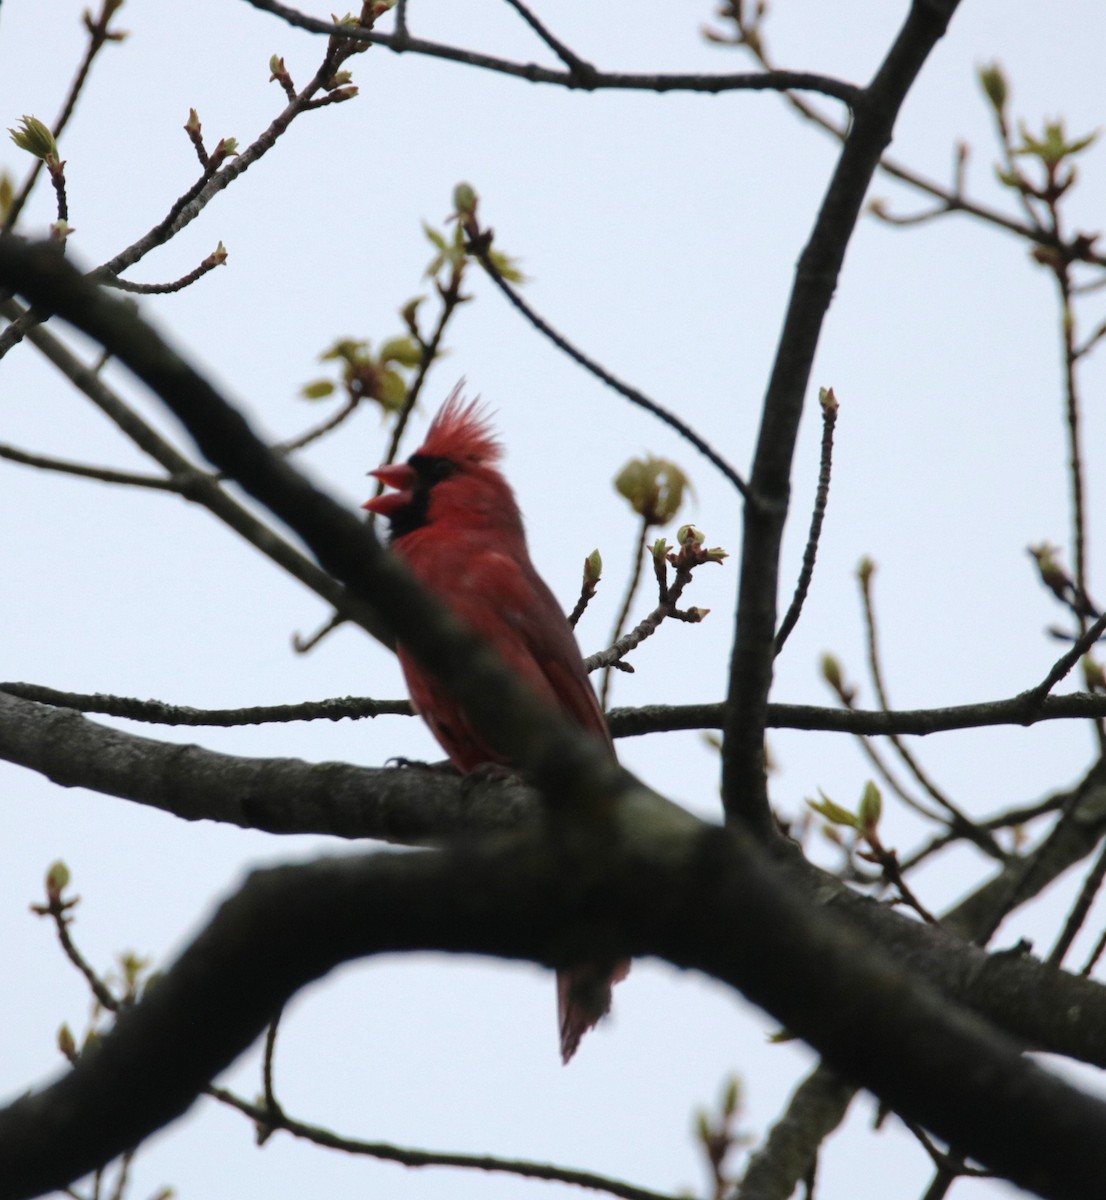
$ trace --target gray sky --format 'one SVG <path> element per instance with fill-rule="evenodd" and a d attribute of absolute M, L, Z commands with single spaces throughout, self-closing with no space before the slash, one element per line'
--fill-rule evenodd
<path fill-rule="evenodd" d="M 174 280 L 224 241 L 229 263 L 186 292 L 141 305 L 274 439 L 293 435 L 329 412 L 296 397 L 336 336 L 389 338 L 433 253 L 419 223 L 443 224 L 456 182 L 471 181 L 500 248 L 522 259 L 528 300 L 606 366 L 675 409 L 744 472 L 793 269 L 834 161 L 831 141 L 794 118 L 777 95 L 577 95 L 377 48 L 351 62 L 360 98 L 307 116 L 179 237 L 130 272 L 135 281 Z M 1035 579 L 1024 547 L 1046 538 L 1070 551 L 1056 317 L 1050 281 L 1010 236 L 953 217 L 905 232 L 865 219 L 854 237 L 813 375 L 842 402 L 830 506 L 811 598 L 779 666 L 774 699 L 829 704 L 817 661 L 829 649 L 863 682 L 863 636 L 853 570 L 871 555 L 891 698 L 901 708 L 1007 697 L 1042 678 L 1060 648 L 1041 631 L 1062 616 Z M 562 1070 L 556 1052 L 553 977 L 539 968 L 421 957 L 352 966 L 296 999 L 282 1034 L 277 1090 L 290 1113 L 369 1140 L 551 1160 L 667 1190 L 703 1187 L 690 1120 L 735 1071 L 745 1082 L 744 1128 L 759 1137 L 812 1057 L 800 1045 L 767 1045 L 772 1023 L 720 985 L 643 962 L 617 991 L 614 1015 Z M 292 654 L 289 639 L 326 619 L 323 603 L 181 499 L 49 476 L 2 462 L 4 678 L 213 707 L 404 692 L 395 661 L 356 630 L 341 629 L 307 657 Z M 75 936 L 95 964 L 128 947 L 166 964 L 250 866 L 348 849 L 322 838 L 279 838 L 175 819 L 3 766 L 0 935 L 13 985 L 3 990 L 0 1091 L 9 1096 L 57 1070 L 56 1026 L 83 1027 L 87 995 L 43 924 L 27 914 L 50 861 L 65 858 L 82 898 Z M 679 461 L 696 487 L 685 517 L 736 555 L 741 520 L 734 493 L 691 447 L 576 368 L 526 326 L 476 274 L 419 413 L 419 430 L 460 375 L 495 408 L 536 563 L 568 608 L 576 596 L 581 558 L 599 545 L 607 567 L 600 595 L 577 631 L 586 653 L 605 645 L 633 543 L 634 519 L 609 482 L 628 458 L 647 450 Z M 75 258 L 100 263 L 154 224 L 198 173 L 182 123 L 195 106 L 208 139 L 252 140 L 284 103 L 267 67 L 275 51 L 302 85 L 321 56 L 321 41 L 233 0 L 200 0 L 173 8 L 131 0 L 119 16 L 129 40 L 104 51 L 64 143 Z M 994 144 L 975 68 L 998 58 L 1012 81 L 1014 111 L 1032 126 L 1061 113 L 1075 135 L 1102 123 L 1101 57 L 1106 15 L 1094 0 L 1047 7 L 967 0 L 906 104 L 892 152 L 944 183 L 958 138 L 972 145 L 967 187 L 980 201 L 1012 208 L 993 176 Z M 344 1195 L 373 1189 L 407 1200 L 537 1194 L 541 1184 L 348 1160 L 278 1136 L 257 1152 L 245 1120 L 206 1101 L 139 1156 L 132 1195 L 171 1183 L 182 1197 Z M 1076 778 L 1090 759 L 1088 731 L 1053 725 L 941 736 L 918 747 L 928 769 L 975 816 L 1037 797 Z M 538 4 L 561 38 L 606 69 L 734 71 L 748 61 L 700 38 L 709 3 Z M 0 440 L 43 453 L 142 470 L 148 464 L 25 344 L 2 364 Z M 734 561 L 699 572 L 688 600 L 713 610 L 705 625 L 666 627 L 615 681 L 615 704 L 721 698 L 737 573 Z M 80 3 L 7 0 L 0 19 L 0 125 L 30 113 L 52 121 L 81 50 Z M 906 4 L 780 0 L 767 32 L 780 64 L 866 81 L 902 18 Z M 419 724 L 387 718 L 372 722 L 147 733 L 239 753 L 380 764 L 390 755 L 441 757 Z M 917 1196 L 930 1172 L 924 1153 L 895 1130 L 873 1137 L 866 1103 L 824 1152 L 822 1198 Z M 776 808 L 794 818 L 818 789 L 853 804 L 871 770 L 846 737 L 773 733 Z M 410 0 L 414 32 L 521 60 L 549 58 L 506 4 Z M 662 792 L 717 817 L 717 756 L 696 733 L 621 743 L 620 757 Z M 300 458 L 315 478 L 355 505 L 387 441 L 370 410 Z M 813 393 L 797 458 L 785 567 L 787 596 L 799 564 L 817 472 L 819 430 Z M 1094 582 L 1105 428 L 1102 352 L 1083 373 Z M 984 878 L 973 859 L 954 855 L 921 874 L 918 887 L 938 910 Z M 1096 230 L 1106 189 L 1106 153 L 1086 156 L 1069 220 Z M 996 943 L 1052 938 L 1059 901 L 1010 920 Z M 888 841 L 907 849 L 920 827 L 898 807 L 887 814 Z M 901 213 L 926 205 L 883 177 L 873 189 Z M 173 425 L 114 367 L 107 375 L 164 429 Z M 41 232 L 54 215 L 46 186 L 26 214 L 24 231 Z M 248 1097 L 259 1089 L 254 1053 L 227 1076 Z M 0 162 L 20 180 L 30 160 L 4 140 Z M 1007 1194 L 999 1185 L 962 1186 L 980 1197 Z"/>

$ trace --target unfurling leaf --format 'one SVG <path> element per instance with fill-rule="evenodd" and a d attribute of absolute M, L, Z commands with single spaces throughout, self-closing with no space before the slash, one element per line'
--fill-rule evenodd
<path fill-rule="evenodd" d="M 824 792 L 820 792 L 821 800 L 817 801 L 809 800 L 805 801 L 811 809 L 833 824 L 861 830 L 861 823 L 859 817 L 838 805 L 827 797 Z"/>
<path fill-rule="evenodd" d="M 9 132 L 14 143 L 21 149 L 44 161 L 50 159 L 58 160 L 58 148 L 53 133 L 43 122 L 31 115 L 23 115 L 19 128 L 10 128 Z"/>
<path fill-rule="evenodd" d="M 674 518 L 682 504 L 685 489 L 689 486 L 686 474 L 675 464 L 668 460 L 650 456 L 644 459 L 634 459 L 625 465 L 614 480 L 617 491 L 627 499 L 633 509 L 651 525 L 664 525 Z"/>

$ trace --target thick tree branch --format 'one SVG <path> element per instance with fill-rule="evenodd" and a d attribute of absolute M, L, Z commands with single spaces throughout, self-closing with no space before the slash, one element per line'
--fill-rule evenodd
<path fill-rule="evenodd" d="M 251 759 L 152 740 L 98 726 L 71 711 L 50 709 L 0 692 L 0 756 L 38 771 L 63 786 L 82 786 L 155 807 L 187 820 L 210 819 L 275 833 L 319 833 L 415 844 L 442 843 L 476 835 L 537 828 L 542 812 L 532 791 L 518 785 L 464 780 L 453 774 L 415 768 L 381 770 L 336 763 L 309 764 L 293 759 Z M 906 963 L 942 992 L 1033 1044 L 1106 1066 L 1106 995 L 1096 986 L 1044 968 L 1031 957 L 989 959 L 945 930 L 928 930 L 884 906 L 868 901 L 796 855 L 787 857 L 785 869 L 792 886 L 817 909 L 847 912 L 891 956 Z M 1073 812 L 1035 853 L 1012 864 L 956 909 L 946 920 L 946 928 L 970 933 L 1037 894 L 1071 864 L 1090 853 L 1106 826 L 1106 803 L 1092 773 L 1066 806 Z M 1023 1004 L 1025 994 L 1036 998 L 1033 1005 Z"/>
<path fill-rule="evenodd" d="M 352 957 L 427 948 L 527 958 L 553 965 L 590 957 L 655 954 L 729 982 L 818 1049 L 839 1072 L 871 1088 L 895 1108 L 1016 1182 L 1049 1197 L 1097 1199 L 1106 1168 L 1106 1105 L 1066 1086 L 1022 1056 L 1018 1048 L 920 983 L 909 968 L 873 953 L 870 943 L 846 922 L 826 920 L 794 896 L 746 835 L 698 826 L 656 833 L 629 822 L 617 838 L 553 844 L 548 838 L 513 838 L 489 848 L 350 858 L 255 873 L 138 1006 L 126 1013 L 97 1049 L 51 1087 L 21 1099 L 0 1115 L 0 1172 L 5 1200 L 15 1200 L 66 1184 L 185 1112 L 202 1087 L 250 1044 L 293 992 Z"/>
<path fill-rule="evenodd" d="M 904 26 L 872 82 L 854 104 L 852 124 L 812 232 L 798 264 L 783 330 L 764 402 L 762 421 L 750 479 L 751 501 L 746 504 L 740 588 L 723 749 L 723 794 L 729 818 L 744 820 L 767 837 L 772 827 L 764 765 L 763 736 L 773 668 L 780 550 L 789 501 L 791 465 L 812 362 L 848 244 L 868 188 L 908 90 L 956 8 L 956 0 L 915 0 Z"/>
<path fill-rule="evenodd" d="M 100 726 L 70 709 L 49 707 L 0 692 L 0 758 L 38 772 L 60 786 L 84 788 L 150 806 L 185 820 L 212 820 L 273 833 L 318 833 L 350 838 L 369 837 L 402 844 L 424 844 L 462 835 L 512 827 L 536 816 L 532 793 L 521 787 L 507 788 L 488 781 L 466 785 L 454 773 L 414 768 L 365 768 L 342 763 L 308 763 L 292 758 L 257 759 L 223 754 L 193 745 L 168 743 Z"/>

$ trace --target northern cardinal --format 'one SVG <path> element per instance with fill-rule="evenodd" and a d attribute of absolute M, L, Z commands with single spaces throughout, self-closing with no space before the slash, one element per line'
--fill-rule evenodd
<path fill-rule="evenodd" d="M 574 634 L 557 601 L 530 561 L 521 515 L 512 491 L 497 465 L 503 453 L 484 410 L 477 402 L 466 402 L 458 386 L 434 418 L 422 445 L 402 464 L 387 464 L 369 474 L 395 490 L 369 500 L 363 507 L 390 520 L 390 547 L 404 558 L 417 577 L 471 629 L 484 637 L 531 689 L 614 750 L 603 713 L 590 684 Z M 397 652 L 413 704 L 459 771 L 465 775 L 486 764 L 506 765 L 505 759 L 483 740 L 458 707 L 398 645 Z M 630 963 L 621 961 L 613 969 L 584 964 L 557 972 L 561 1058 L 567 1064 L 583 1035 L 610 1009 L 611 985 L 625 977 Z"/>

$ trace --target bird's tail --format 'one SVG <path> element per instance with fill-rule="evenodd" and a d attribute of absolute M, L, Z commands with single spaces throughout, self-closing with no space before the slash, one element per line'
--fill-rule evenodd
<path fill-rule="evenodd" d="M 598 967 L 592 963 L 557 971 L 559 1025 L 562 1062 L 567 1064 L 575 1052 L 584 1034 L 595 1025 L 610 1010 L 612 987 L 628 975 L 630 968 L 629 959 L 615 963 L 614 968 Z"/>

